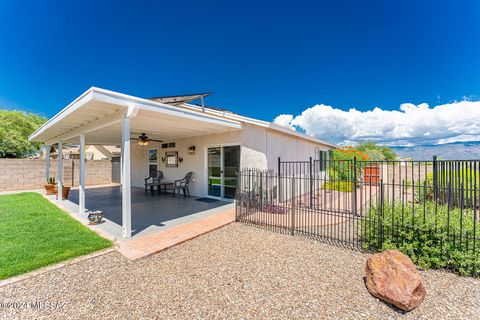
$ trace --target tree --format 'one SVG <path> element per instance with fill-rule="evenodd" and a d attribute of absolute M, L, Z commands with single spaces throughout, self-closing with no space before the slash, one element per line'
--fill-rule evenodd
<path fill-rule="evenodd" d="M 397 159 L 397 157 L 396 153 L 392 149 L 387 146 L 378 146 L 375 142 L 366 140 L 357 145 L 356 149 L 365 153 L 373 160 L 393 160 Z"/>
<path fill-rule="evenodd" d="M 0 158 L 24 158 L 34 154 L 40 150 L 44 143 L 28 141 L 28 136 L 44 123 L 48 120 L 41 116 L 35 114 L 13 110 L 0 110 Z"/>

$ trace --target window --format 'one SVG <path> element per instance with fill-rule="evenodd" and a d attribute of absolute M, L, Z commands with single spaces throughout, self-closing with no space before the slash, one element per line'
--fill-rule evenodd
<path fill-rule="evenodd" d="M 330 157 L 330 151 L 319 150 L 319 165 L 320 171 L 327 171 L 327 168 Z"/>
<path fill-rule="evenodd" d="M 156 149 L 149 149 L 148 152 L 148 159 L 149 175 L 150 175 L 158 170 L 158 150 Z"/>
<path fill-rule="evenodd" d="M 170 148 L 174 148 L 176 146 L 175 142 L 171 142 L 169 143 L 163 143 L 161 147 L 163 148 L 161 149 Z"/>

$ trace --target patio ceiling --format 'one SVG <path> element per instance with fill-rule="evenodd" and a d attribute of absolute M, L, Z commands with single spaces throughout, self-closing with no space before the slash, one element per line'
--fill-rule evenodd
<path fill-rule="evenodd" d="M 241 129 L 241 122 L 195 111 L 181 108 L 149 100 L 92 87 L 66 107 L 30 136 L 30 140 L 43 142 L 47 144 L 54 144 L 60 141 L 75 144 L 79 144 L 79 135 L 83 132 L 87 144 L 116 145 L 121 143 L 122 120 L 126 113 L 130 117 L 132 139 L 144 131 L 151 139 L 157 139 L 166 141 L 176 139 L 224 132 Z"/>

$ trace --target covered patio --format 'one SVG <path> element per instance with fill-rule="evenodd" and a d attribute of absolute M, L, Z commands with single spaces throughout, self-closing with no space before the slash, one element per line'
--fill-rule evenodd
<path fill-rule="evenodd" d="M 109 232 L 120 238 L 118 226 L 121 226 L 121 237 L 126 239 L 153 229 L 165 227 L 169 224 L 194 217 L 226 204 L 222 201 L 208 202 L 199 201 L 195 197 L 187 198 L 174 198 L 170 195 L 146 195 L 140 187 L 148 174 L 141 170 L 148 167 L 145 159 L 132 157 L 136 150 L 137 141 L 133 138 L 147 132 L 150 138 L 161 142 L 209 135 L 222 134 L 242 129 L 242 123 L 232 119 L 205 113 L 203 107 L 200 111 L 183 109 L 162 102 L 140 98 L 111 91 L 92 87 L 76 99 L 31 135 L 29 140 L 44 142 L 47 147 L 46 162 L 46 179 L 50 178 L 49 167 L 49 146 L 56 144 L 60 153 L 64 143 L 80 145 L 80 172 L 79 179 L 80 185 L 78 191 L 72 190 L 71 201 L 79 205 L 77 211 L 82 217 L 86 217 L 86 209 L 102 210 L 108 220 L 104 227 L 110 229 Z M 121 187 L 90 189 L 86 189 L 85 172 L 85 144 L 94 145 L 121 145 Z M 61 195 L 63 183 L 62 170 L 63 165 L 61 156 L 58 160 L 58 198 L 62 199 Z M 179 179 L 192 169 L 184 165 L 181 173 L 167 177 L 171 180 Z M 143 162 L 135 165 L 134 160 Z M 199 176 L 205 174 L 197 170 Z M 137 168 L 136 174 L 131 173 Z"/>
<path fill-rule="evenodd" d="M 191 196 L 190 198 L 178 197 L 172 197 L 172 193 L 145 193 L 143 189 L 133 187 L 131 191 L 131 206 L 134 217 L 132 220 L 132 239 L 141 236 L 154 232 L 165 230 L 181 224 L 191 222 L 225 210 L 233 206 L 233 203 L 218 200 L 201 198 Z M 105 222 L 101 224 L 97 225 L 97 227 L 118 239 L 122 238 L 122 191 L 120 186 L 107 186 L 109 187 L 89 188 L 85 189 L 86 204 L 86 209 L 95 210 L 101 210 L 104 212 Z M 76 205 L 79 205 L 79 190 L 72 190 L 68 201 Z M 86 218 L 84 213 L 81 218 Z"/>

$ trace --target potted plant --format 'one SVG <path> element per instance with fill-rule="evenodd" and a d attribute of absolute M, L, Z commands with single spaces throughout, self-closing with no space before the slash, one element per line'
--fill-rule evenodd
<path fill-rule="evenodd" d="M 47 179 L 47 183 L 44 186 L 46 194 L 47 195 L 53 195 L 55 193 L 54 189 L 55 191 L 56 182 L 54 177 L 49 177 L 51 178 Z"/>
<path fill-rule="evenodd" d="M 70 187 L 66 186 L 62 186 L 62 200 L 64 200 L 68 198 L 69 192 L 70 191 Z M 56 196 L 57 201 L 58 199 L 58 185 L 59 184 L 55 185 L 54 191 Z"/>
<path fill-rule="evenodd" d="M 89 224 L 93 225 L 102 223 L 103 222 L 103 218 L 104 216 L 103 211 L 99 210 L 95 211 L 90 211 L 88 212 L 88 216 Z"/>

